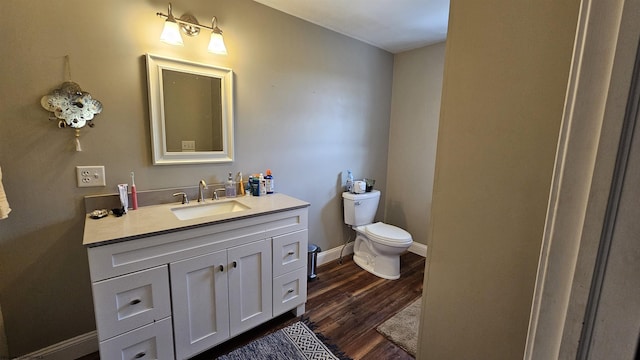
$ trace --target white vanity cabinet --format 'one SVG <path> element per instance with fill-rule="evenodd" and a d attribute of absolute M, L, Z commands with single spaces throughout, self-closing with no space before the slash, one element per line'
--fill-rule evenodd
<path fill-rule="evenodd" d="M 131 239 L 117 239 L 87 247 L 101 356 L 106 359 L 187 359 L 287 311 L 295 311 L 296 315 L 302 315 L 306 301 L 307 207 L 191 227 L 176 231 L 165 231 Z"/>

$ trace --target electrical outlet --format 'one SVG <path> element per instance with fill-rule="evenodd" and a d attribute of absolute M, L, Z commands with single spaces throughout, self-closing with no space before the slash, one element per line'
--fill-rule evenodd
<path fill-rule="evenodd" d="M 76 166 L 77 176 L 77 187 L 95 187 L 106 186 L 105 175 L 105 170 L 104 166 Z"/>
<path fill-rule="evenodd" d="M 185 152 L 194 152 L 195 150 L 195 141 L 182 141 L 182 151 Z"/>

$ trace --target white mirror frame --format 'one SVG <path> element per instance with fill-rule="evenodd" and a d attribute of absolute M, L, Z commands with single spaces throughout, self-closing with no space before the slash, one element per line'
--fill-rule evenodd
<path fill-rule="evenodd" d="M 233 161 L 234 151 L 234 135 L 233 96 L 233 73 L 231 69 L 177 59 L 173 59 L 150 54 L 146 54 L 147 63 L 151 140 L 153 165 L 160 165 L 215 163 L 227 163 Z M 221 79 L 222 132 L 223 136 L 223 151 L 173 152 L 167 151 L 162 73 L 164 69 L 180 72 L 202 75 Z"/>

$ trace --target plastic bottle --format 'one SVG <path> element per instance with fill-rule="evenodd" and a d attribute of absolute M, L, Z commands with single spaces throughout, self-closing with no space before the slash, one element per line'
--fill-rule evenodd
<path fill-rule="evenodd" d="M 274 181 L 271 170 L 267 168 L 266 173 L 265 179 L 266 189 L 266 194 L 273 194 L 274 192 Z"/>
<path fill-rule="evenodd" d="M 253 196 L 260 196 L 260 182 L 259 178 L 257 174 L 254 174 L 249 177 L 250 190 L 250 194 Z"/>
<path fill-rule="evenodd" d="M 245 194 L 245 188 L 244 188 L 242 172 L 238 172 L 237 176 L 236 177 L 236 184 L 237 188 L 236 193 L 237 196 L 244 196 Z"/>
<path fill-rule="evenodd" d="M 225 184 L 225 196 L 229 198 L 230 197 L 236 197 L 236 185 L 234 181 L 233 182 L 232 174 L 230 171 L 228 174 L 228 179 L 226 183 Z"/>
<path fill-rule="evenodd" d="M 346 187 L 347 192 L 352 192 L 353 190 L 353 185 L 354 179 L 351 170 L 347 170 L 347 174 Z"/>
<path fill-rule="evenodd" d="M 259 190 L 260 196 L 266 195 L 267 193 L 266 185 L 266 181 L 262 172 L 259 175 L 259 180 L 260 188 Z"/>

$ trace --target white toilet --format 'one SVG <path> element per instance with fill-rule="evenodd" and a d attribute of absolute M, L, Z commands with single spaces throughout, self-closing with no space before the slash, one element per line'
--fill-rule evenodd
<path fill-rule="evenodd" d="M 356 236 L 354 248 L 354 262 L 361 267 L 371 273 L 385 279 L 398 279 L 400 275 L 400 254 L 407 250 L 413 242 L 410 233 L 400 228 L 380 222 L 372 223 L 379 203 L 380 193 L 377 189 L 367 193 L 355 194 L 347 192 L 342 193 L 344 207 L 344 221 L 356 231 Z"/>

